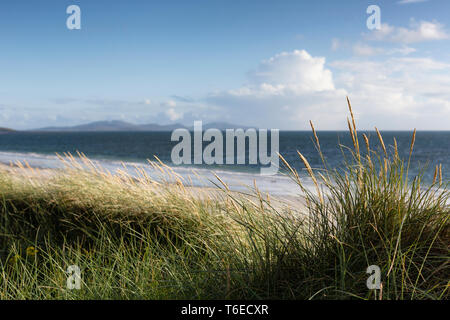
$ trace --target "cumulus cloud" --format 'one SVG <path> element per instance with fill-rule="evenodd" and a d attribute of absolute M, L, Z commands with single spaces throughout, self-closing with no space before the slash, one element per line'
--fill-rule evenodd
<path fill-rule="evenodd" d="M 319 129 L 345 129 L 347 112 L 344 96 L 349 95 L 353 103 L 360 128 L 372 129 L 375 125 L 383 129 L 395 129 L 408 130 L 414 127 L 421 129 L 448 129 L 448 119 L 450 119 L 450 65 L 433 59 L 391 55 L 382 60 L 373 61 L 365 59 L 355 58 L 331 62 L 327 66 L 325 58 L 312 56 L 305 50 L 281 53 L 263 62 L 253 71 L 249 73 L 249 83 L 237 89 L 210 94 L 206 102 L 219 108 L 216 115 L 225 121 L 241 123 L 244 118 L 247 124 L 256 125 L 262 127 L 288 129 L 308 129 L 308 120 L 313 120 Z M 402 47 L 406 51 L 412 51 L 407 47 Z"/>
<path fill-rule="evenodd" d="M 307 119 L 316 118 L 320 113 L 324 121 L 332 115 L 338 112 L 337 101 L 344 101 L 346 92 L 335 87 L 331 71 L 325 67 L 325 57 L 314 57 L 304 50 L 297 50 L 290 52 L 284 52 L 276 55 L 268 60 L 262 61 L 256 69 L 249 73 L 249 84 L 240 88 L 223 92 L 216 92 L 208 97 L 207 102 L 220 107 L 227 112 L 224 120 L 238 122 L 245 118 L 249 123 L 264 127 L 279 127 L 297 129 L 307 123 Z"/>
<path fill-rule="evenodd" d="M 317 92 L 335 89 L 333 83 L 331 71 L 325 68 L 325 58 L 321 57 L 312 57 L 309 53 L 304 50 L 296 50 L 292 52 L 283 52 L 269 59 L 264 61 L 252 72 L 250 72 L 250 78 L 252 84 L 258 92 L 272 94 L 291 92 L 296 93 Z M 243 93 L 247 94 L 249 88 L 244 88 Z"/>
<path fill-rule="evenodd" d="M 386 41 L 398 43 L 403 43 L 407 44 L 428 41 L 449 39 L 450 35 L 443 25 L 436 21 L 423 21 L 417 22 L 411 19 L 410 28 L 392 26 L 386 23 L 382 24 L 380 30 L 375 30 L 365 35 L 365 38 L 369 40 L 380 41 Z"/>
<path fill-rule="evenodd" d="M 360 116 L 359 124 L 366 128 L 371 128 L 375 125 L 391 129 L 410 129 L 414 127 L 425 129 L 443 129 L 448 128 L 448 119 L 450 119 L 450 76 L 448 76 L 450 65 L 427 58 L 408 58 L 390 58 L 385 61 L 376 62 L 372 61 L 346 60 L 334 62 L 332 65 L 339 75 L 336 79 L 336 83 L 348 90 Z"/>
<path fill-rule="evenodd" d="M 176 112 L 174 108 L 169 108 L 165 113 L 170 120 L 171 121 L 175 121 L 181 119 L 183 115 L 182 113 Z"/>

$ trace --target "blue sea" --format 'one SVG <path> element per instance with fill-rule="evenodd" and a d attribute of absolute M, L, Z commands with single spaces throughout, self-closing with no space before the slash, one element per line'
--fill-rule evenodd
<path fill-rule="evenodd" d="M 171 142 L 171 132 L 13 132 L 0 135 L 0 162 L 7 163 L 26 160 L 32 166 L 44 168 L 57 168 L 62 166 L 55 154 L 67 152 L 74 154 L 78 151 L 83 153 L 91 159 L 96 161 L 109 170 L 114 171 L 122 166 L 122 162 L 128 165 L 146 166 L 147 159 L 154 160 L 154 155 L 168 165 L 174 167 L 176 172 L 186 177 L 191 177 L 194 185 L 208 185 L 209 180 L 214 180 L 214 172 L 221 177 L 235 189 L 242 190 L 256 181 L 259 188 L 267 192 L 282 194 L 297 194 L 298 190 L 282 170 L 275 176 L 260 176 L 260 165 L 191 165 L 173 166 L 171 158 L 172 149 L 178 142 Z M 448 181 L 449 176 L 447 172 L 450 167 L 450 131 L 437 132 L 433 131 L 417 131 L 413 155 L 411 160 L 410 175 L 413 176 L 426 169 L 424 177 L 429 184 L 433 179 L 434 167 L 442 163 L 443 180 Z M 313 143 L 313 136 L 311 132 L 301 131 L 281 131 L 279 142 L 279 152 L 289 163 L 301 173 L 307 183 L 309 181 L 303 165 L 297 154 L 298 149 L 307 159 L 312 167 L 321 168 L 322 163 Z M 323 131 L 318 133 L 322 150 L 329 167 L 339 168 L 343 163 L 342 145 L 352 147 L 352 142 L 349 133 L 344 131 Z M 400 157 L 408 160 L 412 132 L 394 131 L 383 131 L 382 135 L 388 151 L 393 151 L 394 137 L 397 141 Z M 359 138 L 364 133 L 369 136 L 371 147 L 381 151 L 376 132 L 359 132 Z M 205 179 L 200 179 L 191 173 L 193 169 Z M 360 139 L 361 150 L 365 150 L 365 143 Z M 202 142 L 204 147 L 210 142 Z"/>

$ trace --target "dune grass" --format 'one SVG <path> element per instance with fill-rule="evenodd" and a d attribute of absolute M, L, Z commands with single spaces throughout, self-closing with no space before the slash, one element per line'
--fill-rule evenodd
<path fill-rule="evenodd" d="M 358 135 L 350 106 L 349 131 L 353 139 L 353 146 L 342 147 L 343 166 L 329 170 L 312 123 L 314 142 L 324 162 L 321 169 L 312 168 L 299 151 L 299 159 L 316 185 L 315 193 L 304 187 L 301 176 L 280 156 L 287 172 L 298 185 L 299 191 L 305 198 L 306 209 L 275 206 L 272 199 L 253 186 L 253 194 L 232 193 L 218 177 L 217 190 L 200 191 L 190 187 L 168 167 L 158 162 L 148 164 L 161 173 L 160 179 L 153 179 L 136 167 L 133 176 L 125 171 L 112 174 L 94 164 L 82 155 L 76 159 L 69 155 L 60 159 L 66 163 L 66 169 L 44 176 L 34 169 L 3 170 L 0 174 L 0 299 L 448 299 L 450 274 L 449 259 L 449 199 L 448 182 L 442 181 L 442 170 L 437 166 L 433 185 L 423 185 L 421 175 L 408 178 L 409 160 L 399 159 L 395 141 L 392 150 L 387 149 L 380 133 L 377 144 L 382 146 L 379 154 L 372 149 L 368 137 Z M 377 264 L 381 270 L 382 289 L 375 291 L 366 288 L 366 268 Z M 67 290 L 67 267 L 75 264 L 81 268 L 81 290 Z M 415 133 L 412 138 L 411 154 L 414 148 Z"/>

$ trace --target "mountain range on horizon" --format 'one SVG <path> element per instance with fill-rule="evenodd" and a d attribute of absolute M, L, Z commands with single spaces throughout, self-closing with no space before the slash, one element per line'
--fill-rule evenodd
<path fill-rule="evenodd" d="M 172 131 L 176 129 L 182 128 L 190 130 L 193 130 L 193 126 L 189 127 L 179 123 L 163 125 L 153 123 L 140 125 L 120 120 L 111 120 L 109 121 L 96 121 L 85 124 L 73 126 L 49 127 L 39 128 L 25 131 L 50 132 L 163 132 Z M 203 125 L 203 130 L 214 128 L 221 130 L 230 129 L 236 129 L 240 128 L 244 129 L 248 129 L 248 126 L 240 126 L 231 124 L 224 122 L 211 122 Z"/>
<path fill-rule="evenodd" d="M 14 132 L 15 130 L 7 128 L 1 127 L 0 128 L 0 133 L 3 133 Z"/>

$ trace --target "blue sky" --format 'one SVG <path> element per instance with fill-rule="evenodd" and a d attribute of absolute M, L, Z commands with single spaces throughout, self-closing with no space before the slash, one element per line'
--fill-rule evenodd
<path fill-rule="evenodd" d="M 307 129 L 309 119 L 320 129 L 344 129 L 346 125 L 345 95 L 350 95 L 360 126 L 365 129 L 373 128 L 406 130 L 415 127 L 419 129 L 448 130 L 450 121 L 450 2 L 445 0 L 364 1 L 360 0 L 300 1 L 275 0 L 221 1 L 210 0 L 158 1 L 45 0 L 33 1 L 16 0 L 0 2 L 0 126 L 22 129 L 61 125 L 75 125 L 92 121 L 117 119 L 138 123 L 175 123 L 192 124 L 193 120 L 220 121 L 282 129 Z M 69 30 L 66 26 L 66 8 L 74 3 L 81 8 L 81 30 Z M 368 30 L 366 8 L 373 3 L 381 8 L 381 30 Z"/>

